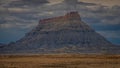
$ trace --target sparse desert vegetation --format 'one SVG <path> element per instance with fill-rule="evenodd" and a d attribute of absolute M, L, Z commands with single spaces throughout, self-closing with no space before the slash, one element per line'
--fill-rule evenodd
<path fill-rule="evenodd" d="M 59 54 L 57 55 L 0 55 L 0 68 L 120 68 L 120 55 L 86 55 L 70 54 Z"/>

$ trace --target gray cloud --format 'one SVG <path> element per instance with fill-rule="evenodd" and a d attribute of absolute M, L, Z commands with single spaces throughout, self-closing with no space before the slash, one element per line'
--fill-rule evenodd
<path fill-rule="evenodd" d="M 79 2 L 76 4 L 78 4 L 86 6 L 96 6 L 98 4 L 93 3 L 89 3 L 83 2 Z"/>
<path fill-rule="evenodd" d="M 103 23 L 107 24 L 105 23 L 110 24 L 119 24 L 120 13 L 119 13 L 120 11 L 119 6 L 115 6 L 111 8 L 106 6 L 98 5 L 99 4 L 90 3 L 80 2 L 76 0 L 66 0 L 61 3 L 56 4 L 52 5 L 45 5 L 33 7 L 17 7 L 13 6 L 15 7 L 8 6 L 10 7 L 6 10 L 2 10 L 1 13 L 2 14 L 10 13 L 10 15 L 12 15 L 26 19 L 29 19 L 29 17 L 35 19 L 37 18 L 38 21 L 38 18 L 45 18 L 49 17 L 60 16 L 61 14 L 65 14 L 67 11 L 72 10 L 68 8 L 68 5 L 66 5 L 66 1 L 69 4 L 76 4 L 77 2 L 77 6 L 76 10 L 80 12 L 82 18 L 90 18 L 95 19 L 90 21 L 94 21 L 93 23 L 102 23 L 103 25 Z M 33 4 L 37 2 L 40 3 L 38 2 L 43 3 L 48 3 L 48 2 L 44 0 L 45 1 L 41 0 L 24 0 L 26 1 L 22 0 L 15 0 L 17 1 L 13 1 L 12 4 L 14 4 L 21 3 L 25 5 L 26 4 L 30 4 L 28 5 L 32 4 L 35 5 Z M 99 22 L 95 22 L 95 21 L 96 20 L 100 20 Z M 5 9 L 4 6 L 3 9 Z M 25 3 L 22 2 L 24 1 Z M 8 12 L 5 12 L 6 11 Z M 30 15 L 32 16 L 29 16 Z"/>
<path fill-rule="evenodd" d="M 120 17 L 120 12 L 119 14 L 120 10 L 120 9 L 117 8 L 120 8 L 120 6 L 114 6 L 110 8 L 110 7 L 100 5 L 96 5 L 98 6 L 86 7 L 88 8 L 81 12 L 81 13 L 84 19 L 85 18 L 90 18 L 96 20 L 97 19 L 98 21 L 98 18 L 100 22 L 92 22 L 95 23 L 100 23 L 104 25 L 106 24 L 106 25 L 110 24 L 108 25 L 112 24 L 110 25 L 119 24 L 120 24 L 120 19 L 119 21 Z M 81 11 L 81 10 L 80 9 L 80 11 Z"/>
<path fill-rule="evenodd" d="M 6 6 L 7 7 L 22 7 L 27 5 L 28 6 L 38 6 L 48 3 L 50 3 L 46 0 L 16 0 L 18 1 L 13 1 Z"/>

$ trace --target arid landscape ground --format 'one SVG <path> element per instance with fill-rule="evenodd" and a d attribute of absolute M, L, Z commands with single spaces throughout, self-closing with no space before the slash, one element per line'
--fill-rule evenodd
<path fill-rule="evenodd" d="M 120 55 L 84 55 L 80 54 L 82 55 L 78 54 L 61 54 L 57 55 L 1 55 L 0 58 L 0 68 L 120 68 Z"/>

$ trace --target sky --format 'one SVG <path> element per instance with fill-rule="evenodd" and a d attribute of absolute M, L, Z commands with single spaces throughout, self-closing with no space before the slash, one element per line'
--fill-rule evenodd
<path fill-rule="evenodd" d="M 108 40 L 114 44 L 119 45 L 120 45 L 120 4 L 120 0 L 83 0 L 0 0 L 0 43 L 8 44 L 8 43 L 17 41 L 18 40 L 23 37 L 23 36 L 37 25 L 39 20 L 41 19 L 54 17 L 63 15 L 68 12 L 75 10 L 78 11 L 83 21 L 89 25 Z"/>

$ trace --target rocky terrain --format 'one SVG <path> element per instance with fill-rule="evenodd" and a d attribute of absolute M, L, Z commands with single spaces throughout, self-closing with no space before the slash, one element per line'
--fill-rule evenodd
<path fill-rule="evenodd" d="M 4 54 L 9 53 L 7 54 L 20 53 L 31 53 L 35 54 L 42 53 L 91 53 L 100 54 L 98 53 L 107 54 L 120 54 L 120 47 L 118 46 L 113 45 L 112 43 L 108 41 L 102 36 L 96 32 L 89 26 L 81 20 L 80 15 L 78 12 L 70 12 L 62 16 L 51 18 L 40 20 L 38 25 L 34 28 L 22 38 L 14 43 L 7 45 L 4 47 L 0 48 L 0 53 Z"/>

